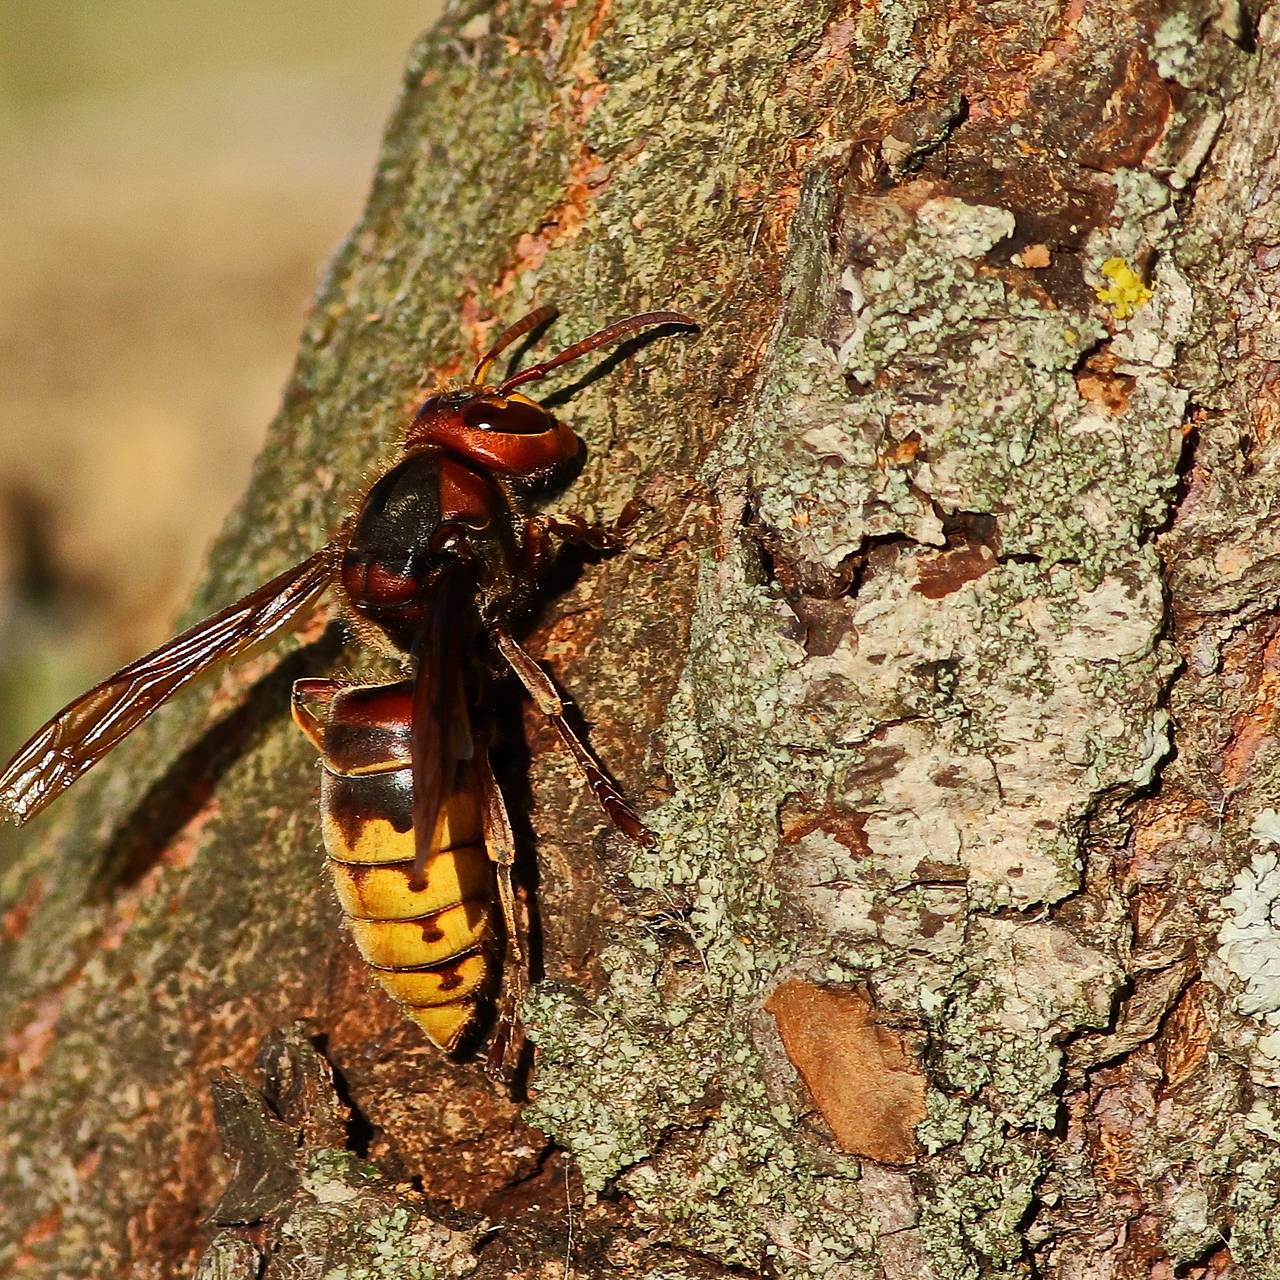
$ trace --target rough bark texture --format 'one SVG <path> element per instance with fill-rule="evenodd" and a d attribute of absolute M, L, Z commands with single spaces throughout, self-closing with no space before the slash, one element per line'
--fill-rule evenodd
<path fill-rule="evenodd" d="M 568 337 L 633 308 L 677 304 L 703 319 L 701 339 L 653 342 L 562 401 L 591 453 L 560 507 L 608 516 L 638 491 L 653 505 L 629 553 L 568 575 L 531 632 L 661 838 L 639 853 L 609 836 L 544 726 L 526 716 L 529 769 L 513 749 L 504 771 L 532 851 L 543 977 L 525 1011 L 538 1052 L 528 1107 L 506 1102 L 473 1065 L 441 1062 L 368 984 L 340 931 L 317 855 L 314 758 L 282 714 L 292 677 L 367 662 L 324 627 L 168 712 L 62 806 L 6 866 L 3 1016 L 10 1033 L 0 1173 L 4 1267 L 17 1276 L 158 1276 L 199 1264 L 201 1277 L 528 1275 L 1136 1278 L 1280 1275 L 1280 816 L 1280 533 L 1280 10 L 1211 3 L 810 3 L 534 0 L 455 12 L 414 51 L 365 218 L 333 264 L 249 496 L 216 548 L 193 614 L 262 580 L 323 540 L 402 426 L 418 387 L 458 374 L 498 323 L 554 298 Z"/>

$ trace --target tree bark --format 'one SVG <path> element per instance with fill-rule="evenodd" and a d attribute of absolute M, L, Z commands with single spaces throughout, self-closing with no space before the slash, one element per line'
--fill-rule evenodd
<path fill-rule="evenodd" d="M 890 4 L 523 0 L 457 8 L 413 52 L 364 218 L 332 264 L 251 489 L 214 550 L 192 617 L 264 580 L 327 539 L 424 388 L 461 374 L 496 326 L 554 299 L 566 339 L 633 309 L 678 305 L 701 318 L 700 338 L 654 341 L 570 384 L 558 404 L 589 445 L 584 473 L 552 505 L 608 518 L 637 492 L 652 506 L 627 553 L 567 573 L 530 632 L 659 838 L 645 851 L 610 836 L 546 727 L 529 713 L 502 770 L 523 826 L 541 975 L 524 1011 L 537 1051 L 528 1106 L 429 1050 L 361 972 L 321 874 L 313 754 L 286 722 L 287 685 L 300 674 L 380 669 L 327 622 L 168 710 L 41 823 L 6 866 L 1 1263 L 15 1276 L 249 1276 L 1050 1277 L 1063 1280 L 1280 1275 L 1280 1031 L 1277 611 L 1280 601 L 1280 12 L 1259 3 Z"/>

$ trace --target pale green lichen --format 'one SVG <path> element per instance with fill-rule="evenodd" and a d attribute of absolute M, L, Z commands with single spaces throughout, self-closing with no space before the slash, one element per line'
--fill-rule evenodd
<path fill-rule="evenodd" d="M 311 1196 L 319 1203 L 332 1203 L 353 1198 L 381 1179 L 375 1166 L 361 1160 L 349 1151 L 337 1149 L 321 1149 L 309 1153 L 301 1185 L 304 1193 Z"/>
<path fill-rule="evenodd" d="M 861 1252 L 871 1237 L 856 1197 L 856 1164 L 827 1157 L 796 1131 L 792 1107 L 770 1095 L 763 1082 L 762 1061 L 748 1029 L 707 988 L 701 960 L 691 959 L 673 968 L 656 939 L 642 939 L 612 950 L 609 987 L 590 1004 L 552 987 L 539 990 L 527 1005 L 526 1020 L 540 1048 L 540 1090 L 529 1117 L 574 1152 L 589 1192 L 618 1181 L 656 1237 L 738 1265 L 772 1265 L 783 1275 L 817 1275 Z M 584 1050 L 598 1066 L 584 1082 L 580 1069 Z"/>
<path fill-rule="evenodd" d="M 1280 1222 L 1274 1209 L 1280 1201 L 1280 1157 L 1273 1151 L 1265 1156 L 1240 1161 L 1233 1170 L 1235 1184 L 1229 1203 L 1234 1216 L 1230 1242 L 1232 1260 L 1242 1268 L 1251 1268 L 1246 1274 L 1259 1280 L 1278 1280 L 1280 1276 Z"/>
<path fill-rule="evenodd" d="M 964 1138 L 970 1118 L 972 1107 L 958 1097 L 932 1088 L 926 1096 L 926 1117 L 917 1125 L 916 1134 L 926 1152 L 933 1155 L 946 1148 L 959 1144 Z"/>
<path fill-rule="evenodd" d="M 1079 1028 L 1106 1026 L 1112 1000 L 1123 979 L 1123 971 L 1113 958 L 1078 942 L 1067 930 L 1049 923 L 974 920 L 970 940 L 972 964 L 968 983 L 958 990 L 941 1020 L 940 1031 L 945 1047 L 941 1055 L 942 1079 L 963 1093 L 981 1093 L 1006 1124 L 1049 1129 L 1054 1123 L 1058 1101 L 1052 1092 L 1061 1070 L 1060 1041 Z"/>
<path fill-rule="evenodd" d="M 231 1232 L 223 1231 L 216 1235 L 202 1255 L 192 1275 L 192 1280 L 256 1280 L 261 1273 L 262 1259 L 254 1244 Z"/>
<path fill-rule="evenodd" d="M 649 818 L 658 842 L 632 857 L 631 877 L 639 885 L 691 904 L 679 928 L 687 958 L 651 937 L 633 936 L 606 954 L 610 986 L 589 1004 L 555 991 L 535 993 L 525 1018 L 540 1047 L 539 1095 L 531 1117 L 573 1152 L 593 1189 L 618 1177 L 658 1236 L 734 1264 L 773 1266 L 780 1276 L 819 1275 L 864 1253 L 873 1236 L 858 1207 L 855 1163 L 833 1159 L 796 1132 L 793 1110 L 767 1090 L 748 1011 L 789 963 L 819 943 L 779 930 L 782 891 L 758 866 L 775 842 L 778 785 L 798 779 L 794 768 L 783 770 L 792 731 L 787 673 L 801 662 L 775 600 L 750 582 L 740 556 L 731 563 L 706 560 L 702 611 L 691 642 L 690 672 L 668 717 L 668 766 L 683 783 L 676 797 Z M 580 1059 L 584 1042 L 598 1051 L 592 1085 L 584 1087 Z M 740 669 L 734 654 L 750 654 L 749 670 Z"/>
<path fill-rule="evenodd" d="M 920 1222 L 937 1280 L 975 1280 L 983 1274 L 1016 1275 L 1024 1247 L 1019 1226 L 1033 1200 L 1036 1185 L 1044 1165 L 1044 1152 L 1036 1142 L 1008 1133 L 982 1108 L 973 1108 L 964 1141 L 934 1176 L 932 1194 L 922 1199 Z"/>
<path fill-rule="evenodd" d="M 749 454 L 752 489 L 757 494 L 759 520 L 784 536 L 788 552 L 803 562 L 835 571 L 872 537 L 901 531 L 921 543 L 940 545 L 943 540 L 939 518 L 914 482 L 911 466 L 895 457 L 879 400 L 853 396 L 845 384 L 840 364 L 829 346 L 813 338 L 782 336 L 757 412 L 761 432 Z"/>
<path fill-rule="evenodd" d="M 851 1175 L 818 1161 L 768 1090 L 750 1010 L 783 974 L 808 967 L 833 979 L 872 975 L 887 1005 L 915 1011 L 936 1033 L 941 1083 L 967 1103 L 934 1092 L 921 1136 L 943 1161 L 923 1202 L 925 1244 L 943 1275 L 970 1276 L 979 1252 L 1011 1266 L 1023 1248 L 1018 1228 L 1042 1166 L 1030 1132 L 1055 1124 L 1062 1041 L 1078 1028 L 1103 1026 L 1122 974 L 1114 959 L 1048 924 L 982 920 L 982 906 L 1056 900 L 1079 885 L 1078 825 L 1096 790 L 1150 774 L 1163 748 L 1155 699 L 1172 662 L 1159 637 L 1163 611 L 1156 564 L 1137 542 L 1168 510 L 1182 401 L 1156 377 L 1135 387 L 1124 423 L 1113 422 L 1080 399 L 1073 368 L 1104 331 L 1095 319 L 1022 296 L 980 260 L 1013 226 L 1006 211 L 930 201 L 885 265 L 840 277 L 854 314 L 839 354 L 785 324 L 751 413 L 724 436 L 706 471 L 727 499 L 719 553 L 703 560 L 686 669 L 664 724 L 665 763 L 677 790 L 650 818 L 657 843 L 630 855 L 631 881 L 649 892 L 668 936 L 664 947 L 630 941 L 595 1001 L 538 996 L 530 1013 L 547 1064 L 536 1119 L 582 1159 L 592 1187 L 616 1180 L 637 1202 L 656 1234 L 742 1266 L 770 1259 L 784 1276 L 866 1263 L 874 1239 Z M 857 640 L 820 657 L 807 653 L 789 605 L 761 576 L 733 514 L 749 498 L 783 554 L 829 573 L 876 535 L 906 536 L 897 572 L 868 581 L 849 611 Z M 999 564 L 938 600 L 911 591 L 915 568 L 943 538 L 937 508 L 996 513 L 1005 550 L 1036 558 Z M 832 796 L 863 813 L 872 858 L 856 860 L 821 831 L 801 838 L 778 875 L 778 806 L 784 795 Z M 922 857 L 967 867 L 963 888 L 913 883 Z M 569 1060 L 575 1044 L 598 1044 L 598 1085 L 585 1089 Z M 705 1085 L 714 1115 L 674 1079 L 681 1069 Z M 824 1225 L 806 1207 L 839 1203 Z M 923 460 L 908 445 L 912 432 L 924 438 Z M 988 835 L 999 810 L 1004 839 Z M 796 272 L 814 270 L 798 249 Z"/>
<path fill-rule="evenodd" d="M 781 927 L 784 892 L 760 866 L 776 850 L 778 794 L 795 785 L 825 786 L 836 766 L 824 727 L 802 709 L 804 652 L 794 639 L 794 620 L 734 537 L 721 558 L 704 557 L 686 667 L 663 728 L 667 770 L 681 783 L 672 799 L 647 817 L 657 842 L 630 854 L 629 877 L 653 895 L 656 937 L 632 931 L 605 954 L 610 985 L 590 1003 L 556 991 L 534 994 L 525 1018 L 540 1047 L 539 1093 L 532 1117 L 579 1158 L 592 1188 L 615 1179 L 634 1200 L 655 1236 L 736 1265 L 769 1266 L 780 1276 L 821 1276 L 868 1254 L 875 1235 L 858 1204 L 855 1162 L 835 1158 L 798 1132 L 791 1104 L 768 1089 L 751 1010 L 783 973 L 806 953 L 820 954 L 820 941 Z M 733 432 L 708 465 L 711 475 L 737 464 Z M 582 1043 L 599 1044 L 591 1086 L 583 1088 Z M 795 750 L 811 745 L 810 767 L 796 768 Z"/>
<path fill-rule="evenodd" d="M 604 958 L 611 982 L 603 996 L 590 1004 L 574 993 L 543 984 L 526 1002 L 523 1019 L 539 1047 L 539 1090 L 528 1119 L 551 1132 L 573 1152 L 588 1192 L 598 1192 L 622 1171 L 653 1153 L 666 1127 L 692 1115 L 691 1109 L 703 1093 L 718 1041 L 710 1022 L 713 1005 L 691 974 L 682 974 L 687 989 L 672 991 L 670 982 L 661 987 L 663 950 L 656 938 L 642 937 L 612 946 Z M 585 1054 L 603 1067 L 585 1080 L 573 1073 Z M 688 1069 L 692 1063 L 701 1069 L 696 1075 Z"/>
<path fill-rule="evenodd" d="M 1261 1280 L 1277 1280 L 1280 1276 L 1280 1222 L 1274 1209 L 1280 1198 L 1280 1118 L 1273 1095 L 1264 1095 L 1256 1100 L 1244 1119 L 1238 1139 L 1239 1149 L 1232 1151 L 1231 1170 L 1234 1180 L 1229 1199 L 1229 1206 L 1233 1216 L 1230 1245 L 1233 1261 Z"/>
<path fill-rule="evenodd" d="M 912 87 L 926 64 L 913 48 L 913 38 L 917 25 L 928 16 L 927 6 L 920 0 L 887 0 L 887 2 L 861 10 L 862 39 L 878 49 L 873 65 L 878 76 L 897 102 L 908 99 Z"/>
<path fill-rule="evenodd" d="M 473 1251 L 478 1230 L 454 1231 L 436 1222 L 415 1206 L 398 1202 L 377 1170 L 346 1151 L 318 1150 L 308 1156 L 301 1187 L 279 1225 L 272 1263 L 283 1273 L 305 1273 L 326 1280 L 450 1280 L 470 1274 L 478 1264 Z"/>
<path fill-rule="evenodd" d="M 1262 1024 L 1253 1051 L 1260 1060 L 1259 1067 L 1269 1082 L 1274 1082 L 1280 1063 L 1280 930 L 1276 929 L 1280 911 L 1280 817 L 1273 808 L 1258 812 L 1251 827 L 1252 837 L 1261 847 L 1240 871 L 1222 905 L 1228 914 L 1217 934 L 1220 954 L 1230 972 L 1243 984 L 1234 1001 L 1240 1013 Z"/>
<path fill-rule="evenodd" d="M 1201 35 L 1201 23 L 1187 8 L 1170 13 L 1156 30 L 1151 41 L 1151 54 L 1158 73 L 1164 79 L 1179 81 L 1187 88 L 1193 83 L 1189 73 L 1202 42 Z"/>
<path fill-rule="evenodd" d="M 885 265 L 865 269 L 857 279 L 852 332 L 840 351 L 845 372 L 871 388 L 860 402 L 859 413 L 901 439 L 911 430 L 923 435 L 931 461 L 912 469 L 911 480 L 940 503 L 998 514 L 1006 553 L 1075 561 L 1096 581 L 1162 517 L 1172 492 L 1185 395 L 1163 383 L 1140 386 L 1123 424 L 1109 419 L 1080 397 L 1073 374 L 1082 357 L 1106 335 L 1097 318 L 1065 308 L 1050 309 L 1031 295 L 1011 290 L 1004 276 L 983 267 L 980 257 L 1013 229 L 1008 214 L 951 200 L 930 201 Z M 896 379 L 886 390 L 874 385 L 877 373 L 892 366 Z"/>
<path fill-rule="evenodd" d="M 771 1269 L 780 1275 L 821 1275 L 858 1259 L 868 1262 L 875 1233 L 858 1195 L 855 1162 L 827 1158 L 772 1104 L 762 1083 L 759 1055 L 745 1043 L 725 1063 L 741 1071 L 747 1087 L 733 1090 L 720 1104 L 714 1117 L 692 1142 L 673 1138 L 650 1160 L 622 1177 L 621 1187 L 634 1199 L 642 1221 L 652 1223 L 657 1236 L 735 1264 Z"/>

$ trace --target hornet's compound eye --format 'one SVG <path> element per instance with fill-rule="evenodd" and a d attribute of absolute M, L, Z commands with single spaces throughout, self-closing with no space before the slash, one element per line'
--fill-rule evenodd
<path fill-rule="evenodd" d="M 473 429 L 503 434 L 525 435 L 542 434 L 555 429 L 554 416 L 538 405 L 523 399 L 490 398 L 485 397 L 476 399 L 461 409 L 461 415 L 466 425 Z"/>

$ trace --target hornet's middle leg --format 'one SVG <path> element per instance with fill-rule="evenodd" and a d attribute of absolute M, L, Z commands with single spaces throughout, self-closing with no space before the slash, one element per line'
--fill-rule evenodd
<path fill-rule="evenodd" d="M 537 707 L 553 724 L 568 747 L 599 805 L 617 828 L 630 839 L 642 845 L 652 845 L 653 838 L 623 794 L 608 777 L 587 744 L 566 718 L 564 702 L 547 674 L 534 658 L 524 650 L 505 627 L 499 624 L 492 627 L 490 633 L 499 652 L 528 692 Z"/>

